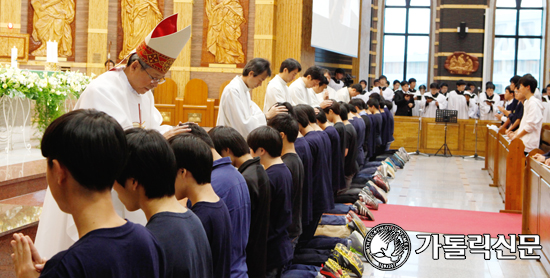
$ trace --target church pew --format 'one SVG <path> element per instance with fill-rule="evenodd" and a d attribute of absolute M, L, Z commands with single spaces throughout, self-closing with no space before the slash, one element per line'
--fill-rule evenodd
<path fill-rule="evenodd" d="M 540 235 L 540 242 L 543 249 L 534 251 L 541 256 L 540 261 L 547 273 L 550 273 L 550 169 L 535 161 L 531 156 L 535 153 L 542 153 L 542 150 L 533 150 L 527 159 L 527 163 L 525 171 L 525 185 L 523 188 L 523 204 L 522 227 L 522 234 L 535 234 Z"/>
<path fill-rule="evenodd" d="M 495 160 L 495 171 L 494 173 L 493 184 L 498 186 L 499 193 L 505 204 L 505 209 L 500 212 L 515 213 L 521 213 L 522 209 L 522 195 L 524 180 L 525 160 L 526 158 L 524 153 L 525 147 L 521 139 L 516 139 L 512 141 L 502 133 L 498 135 L 497 152 Z"/>
<path fill-rule="evenodd" d="M 485 171 L 486 169 L 493 180 L 495 179 L 495 173 L 498 173 L 498 164 L 496 164 L 498 152 L 497 153 L 498 139 L 498 132 L 489 128 L 486 143 L 486 148 Z M 498 185 L 493 182 L 492 186 L 496 187 Z"/>
<path fill-rule="evenodd" d="M 475 132 L 474 134 L 475 122 L 474 118 L 466 120 L 459 120 L 454 124 L 448 124 L 447 137 L 447 143 L 453 155 L 462 155 L 467 156 L 475 154 Z M 417 147 L 418 125 L 418 117 L 412 117 L 394 116 L 394 137 L 395 141 L 392 144 L 391 148 L 405 147 L 409 151 L 414 151 Z M 436 123 L 434 118 L 422 118 L 422 133 L 420 137 L 420 152 L 431 154 L 435 154 L 444 143 L 445 128 L 445 124 Z M 487 124 L 494 124 L 498 121 L 478 121 L 477 130 L 477 147 L 478 155 L 483 156 L 486 154 Z"/>

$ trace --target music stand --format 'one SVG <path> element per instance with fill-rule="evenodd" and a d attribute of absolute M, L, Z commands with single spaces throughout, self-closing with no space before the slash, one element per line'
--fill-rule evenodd
<path fill-rule="evenodd" d="M 446 142 L 447 132 L 447 124 L 450 123 L 457 123 L 458 110 L 446 110 L 438 109 L 436 112 L 436 122 L 439 123 L 445 123 L 445 132 L 444 143 L 434 156 L 437 156 L 439 152 L 443 149 L 443 155 L 441 156 L 448 157 L 452 157 L 452 154 Z"/>

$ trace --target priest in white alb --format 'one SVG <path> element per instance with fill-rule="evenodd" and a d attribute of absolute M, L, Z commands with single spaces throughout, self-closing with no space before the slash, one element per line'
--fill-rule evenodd
<path fill-rule="evenodd" d="M 276 104 L 280 102 L 287 102 L 293 104 L 291 96 L 288 89 L 287 83 L 291 82 L 295 77 L 301 70 L 301 66 L 299 62 L 293 58 L 289 58 L 281 63 L 279 72 L 269 83 L 267 87 L 264 102 L 264 108 L 263 112 L 268 113 L 271 108 Z"/>
<path fill-rule="evenodd" d="M 127 67 L 116 67 L 94 79 L 82 94 L 76 104 L 75 109 L 94 109 L 105 112 L 117 120 L 124 129 L 136 127 L 158 130 L 167 137 L 186 131 L 186 126 L 171 127 L 162 125 L 162 116 L 154 105 L 154 98 L 151 91 L 165 81 L 164 77 L 190 37 L 190 27 L 177 31 L 177 13 L 161 21 L 128 58 Z M 73 218 L 59 209 L 48 188 L 43 206 L 43 210 L 38 227 L 35 244 L 40 254 L 48 258 L 63 250 L 67 249 L 79 239 Z M 146 224 L 147 222 L 143 211 L 128 212 L 118 198 L 115 191 L 113 191 L 113 203 L 117 212 L 123 217 L 135 223 Z"/>

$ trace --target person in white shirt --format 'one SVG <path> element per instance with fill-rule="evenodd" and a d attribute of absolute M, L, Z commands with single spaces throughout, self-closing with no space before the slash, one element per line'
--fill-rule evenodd
<path fill-rule="evenodd" d="M 296 60 L 292 58 L 288 58 L 281 64 L 279 72 L 269 83 L 267 87 L 264 102 L 264 107 L 263 112 L 268 113 L 269 109 L 277 103 L 280 102 L 287 102 L 292 103 L 292 98 L 288 90 L 287 84 L 295 79 L 296 75 L 301 71 L 301 67 L 300 63 Z"/>
<path fill-rule="evenodd" d="M 442 109 L 442 110 L 447 108 L 447 100 L 445 96 L 439 92 L 440 88 L 437 83 L 430 83 L 430 92 L 425 93 L 421 102 L 421 108 L 423 111 L 422 117 L 436 118 L 436 110 Z"/>
<path fill-rule="evenodd" d="M 508 132 L 507 134 L 510 140 L 518 138 L 523 141 L 525 148 L 524 152 L 527 153 L 539 147 L 543 118 L 543 112 L 544 108 L 541 101 L 537 98 L 533 96 L 537 87 L 537 80 L 530 74 L 525 74 L 519 81 L 520 86 L 516 94 L 524 95 L 526 99 L 524 103 L 524 113 L 518 130 L 514 132 Z"/>
<path fill-rule="evenodd" d="M 344 82 L 341 80 L 344 78 L 345 72 L 343 69 L 339 68 L 335 70 L 334 74 L 334 78 L 331 78 L 327 77 L 329 84 L 328 86 L 337 91 L 343 87 L 344 87 Z"/>
<path fill-rule="evenodd" d="M 323 76 L 322 80 L 316 85 L 311 88 L 307 89 L 309 94 L 313 93 L 316 96 L 318 105 L 319 104 L 321 103 L 325 100 L 333 99 L 334 95 L 335 97 L 335 92 L 330 92 L 328 89 L 331 87 L 328 87 L 328 80 Z"/>
<path fill-rule="evenodd" d="M 480 114 L 480 120 L 495 120 L 498 118 L 494 115 L 499 111 L 497 107 L 502 106 L 501 100 L 499 95 L 494 94 L 495 86 L 492 82 L 487 82 L 486 87 L 486 92 L 480 94 L 479 98 Z"/>
<path fill-rule="evenodd" d="M 457 119 L 469 119 L 468 111 L 469 112 L 467 104 L 466 99 L 464 95 L 466 84 L 464 80 L 460 80 L 456 82 L 457 89 L 450 92 L 448 96 L 448 110 L 457 110 L 458 112 Z"/>
<path fill-rule="evenodd" d="M 371 92 L 370 94 L 375 93 L 377 93 L 382 96 L 386 100 L 392 101 L 393 106 L 392 109 L 392 113 L 394 113 L 394 115 L 397 108 L 397 107 L 393 101 L 393 99 L 395 95 L 394 91 L 390 88 L 388 86 L 387 76 L 381 75 L 378 80 L 379 80 L 379 86 L 375 86 Z"/>
<path fill-rule="evenodd" d="M 412 109 L 412 116 L 416 116 L 416 117 L 420 116 L 420 112 L 418 111 L 422 108 L 421 107 L 422 98 L 426 92 L 426 87 L 425 85 L 421 85 L 419 88 L 419 90 L 414 93 L 414 100 L 415 104 L 413 108 Z"/>
<path fill-rule="evenodd" d="M 323 71 L 320 67 L 312 66 L 306 70 L 303 76 L 294 81 L 289 87 L 289 91 L 294 105 L 302 104 L 306 104 L 314 107 L 319 106 L 322 108 L 329 106 L 331 102 L 330 100 L 325 100 L 319 104 L 317 97 L 313 91 L 308 91 L 308 89 L 318 85 L 324 77 L 322 73 Z"/>
<path fill-rule="evenodd" d="M 360 83 L 363 89 L 363 92 L 367 92 L 368 90 L 367 85 L 367 81 L 365 80 L 361 80 Z"/>
<path fill-rule="evenodd" d="M 439 89 L 439 93 L 443 95 L 447 100 L 448 98 L 448 85 L 447 83 L 443 83 L 439 85 L 440 91 Z"/>
<path fill-rule="evenodd" d="M 465 96 L 468 109 L 468 114 L 469 118 L 476 119 L 478 119 L 478 114 L 479 109 L 478 104 L 476 101 L 476 98 L 474 93 L 472 93 L 469 89 L 464 92 L 464 96 Z"/>
<path fill-rule="evenodd" d="M 228 126 L 232 127 L 238 131 L 245 139 L 249 133 L 256 128 L 267 124 L 267 120 L 278 114 L 288 112 L 285 106 L 273 106 L 265 115 L 256 103 L 252 101 L 249 91 L 259 86 L 271 75 L 270 62 L 262 58 L 254 58 L 247 63 L 243 70 L 242 76 L 236 76 L 224 89 L 220 100 L 219 111 L 217 121 L 217 125 Z"/>

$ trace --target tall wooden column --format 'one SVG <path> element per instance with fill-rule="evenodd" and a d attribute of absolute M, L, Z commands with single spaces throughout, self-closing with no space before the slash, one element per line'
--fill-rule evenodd
<path fill-rule="evenodd" d="M 190 80 L 191 51 L 191 38 L 189 40 L 183 49 L 174 63 L 171 69 L 171 77 L 176 83 L 178 87 L 177 98 L 183 98 L 184 94 L 185 86 Z M 194 0 L 173 0 L 173 9 L 174 13 L 179 13 L 178 20 L 178 31 L 192 24 L 193 14 L 193 10 Z"/>
<path fill-rule="evenodd" d="M 275 0 L 256 0 L 255 5 L 255 19 L 254 52 L 254 57 L 264 58 L 268 60 L 272 63 L 272 76 L 278 73 L 278 65 L 274 64 L 275 52 L 275 45 L 276 39 L 274 34 L 275 30 L 277 4 Z M 251 97 L 254 102 L 262 109 L 264 104 L 265 94 L 269 78 L 259 87 L 253 90 Z"/>
<path fill-rule="evenodd" d="M 104 72 L 104 63 L 107 58 L 107 52 L 108 14 L 107 12 L 109 4 L 109 0 L 94 0 L 89 6 L 88 28 L 87 51 L 87 76 L 92 74 L 98 75 Z"/>
<path fill-rule="evenodd" d="M 21 0 L 0 0 L 0 32 L 5 33 L 20 33 L 21 27 Z M 13 23 L 13 28 L 11 29 L 8 28 L 8 23 Z"/>

